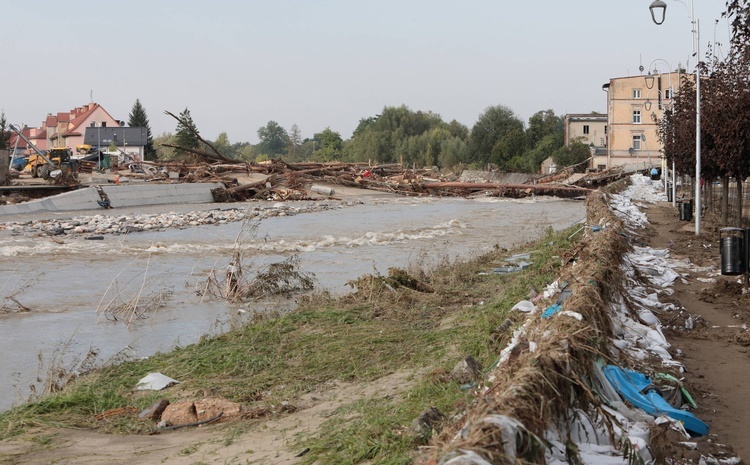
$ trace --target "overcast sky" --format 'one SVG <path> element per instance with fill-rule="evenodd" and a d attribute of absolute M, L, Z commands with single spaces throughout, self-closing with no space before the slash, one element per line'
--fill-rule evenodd
<path fill-rule="evenodd" d="M 114 118 L 125 120 L 138 97 L 147 111 L 154 135 L 175 131 L 176 122 L 162 111 L 178 113 L 188 106 L 201 135 L 212 140 L 224 130 L 232 142 L 258 142 L 257 129 L 273 119 L 288 130 L 296 123 L 305 138 L 328 127 L 348 140 L 361 118 L 378 115 L 385 106 L 407 105 L 410 109 L 436 112 L 446 121 L 455 119 L 471 128 L 486 107 L 501 104 L 510 108 L 525 122 L 538 110 L 553 109 L 557 115 L 606 110 L 606 94 L 600 89 L 610 78 L 639 74 L 639 64 L 647 68 L 653 61 L 659 72 L 689 61 L 689 70 L 693 70 L 689 8 L 676 0 L 668 0 L 667 19 L 661 27 L 652 23 L 648 8 L 652 0 L 417 0 L 357 0 L 171 1 L 56 1 L 0 0 L 0 47 L 3 57 L 0 105 L 10 123 L 40 126 L 46 114 L 69 110 L 92 100 L 102 105 Z M 695 1 L 695 15 L 701 22 L 701 56 L 715 36 L 725 54 L 728 49 L 728 25 L 721 15 L 725 8 L 724 0 Z"/>

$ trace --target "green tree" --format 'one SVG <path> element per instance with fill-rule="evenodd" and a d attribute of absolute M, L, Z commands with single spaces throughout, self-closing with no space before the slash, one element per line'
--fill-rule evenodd
<path fill-rule="evenodd" d="M 175 144 L 185 148 L 192 148 L 196 149 L 200 147 L 200 140 L 197 136 L 198 131 L 192 119 L 189 109 L 186 107 L 179 115 L 180 120 L 177 124 L 175 138 Z M 188 154 L 190 153 L 178 150 L 178 154 Z"/>
<path fill-rule="evenodd" d="M 170 132 L 165 132 L 155 137 L 154 141 L 156 153 L 156 160 L 171 160 L 177 157 L 176 150 L 170 147 L 165 147 L 161 144 L 169 144 L 176 145 L 176 139 L 174 134 Z"/>
<path fill-rule="evenodd" d="M 561 148 L 553 156 L 553 160 L 559 169 L 571 166 L 576 165 L 575 171 L 580 172 L 585 171 L 586 167 L 585 161 L 591 157 L 591 152 L 589 146 L 579 141 L 575 141 Z"/>
<path fill-rule="evenodd" d="M 294 161 L 298 161 L 300 157 L 300 149 L 302 144 L 302 140 L 301 131 L 296 123 L 292 125 L 289 134 L 289 142 L 288 153 L 290 160 Z"/>
<path fill-rule="evenodd" d="M 526 149 L 526 137 L 522 126 L 509 128 L 495 144 L 492 149 L 492 153 L 491 161 L 498 166 L 499 169 L 507 171 L 519 171 L 517 165 Z"/>
<path fill-rule="evenodd" d="M 413 111 L 404 105 L 398 107 L 385 107 L 382 113 L 373 117 L 361 119 L 350 141 L 344 146 L 344 159 L 352 161 L 370 161 L 381 163 L 402 162 L 408 164 L 418 164 L 423 167 L 426 162 L 431 166 L 437 164 L 441 156 L 441 140 L 429 142 L 425 139 L 420 139 L 421 136 L 435 129 L 446 129 L 445 136 L 449 137 L 453 134 L 465 137 L 468 131 L 457 122 L 445 123 L 440 116 L 431 112 Z M 428 142 L 430 146 L 427 151 Z"/>
<path fill-rule="evenodd" d="M 257 132 L 260 142 L 258 145 L 258 150 L 261 154 L 265 154 L 270 158 L 274 158 L 283 155 L 289 143 L 289 137 L 285 129 L 276 122 L 274 121 L 269 121 L 266 126 L 259 128 Z"/>
<path fill-rule="evenodd" d="M 562 118 L 556 116 L 553 110 L 549 109 L 537 112 L 529 118 L 528 127 L 526 131 L 528 147 L 533 148 L 543 140 L 547 135 L 559 133 L 561 136 L 563 133 L 563 123 Z"/>
<path fill-rule="evenodd" d="M 341 160 L 343 141 L 339 133 L 331 130 L 330 127 L 327 127 L 320 133 L 315 134 L 314 140 L 319 142 L 316 149 L 313 154 L 313 158 L 316 160 L 326 162 L 336 160 Z"/>
<path fill-rule="evenodd" d="M 491 162 L 506 166 L 514 154 L 509 151 L 515 147 L 519 132 L 523 134 L 524 127 L 523 123 L 513 112 L 510 108 L 502 105 L 490 106 L 481 114 L 472 129 L 469 150 L 470 161 L 476 164 L 483 165 Z"/>
<path fill-rule="evenodd" d="M 555 132 L 544 136 L 536 145 L 529 149 L 524 153 L 522 162 L 518 170 L 523 172 L 536 173 L 540 171 L 542 162 L 556 153 L 563 145 L 563 136 L 562 132 Z"/>
<path fill-rule="evenodd" d="M 454 119 L 448 123 L 448 129 L 451 135 L 465 142 L 469 140 L 469 131 L 468 127 L 460 123 Z"/>
<path fill-rule="evenodd" d="M 467 153 L 468 147 L 465 141 L 458 137 L 454 137 L 442 141 L 440 148 L 440 153 L 438 157 L 438 166 L 442 169 L 454 169 L 459 167 L 467 161 Z"/>
<path fill-rule="evenodd" d="M 250 144 L 245 144 L 238 148 L 237 151 L 240 159 L 247 161 L 251 161 L 255 160 L 255 148 Z"/>
<path fill-rule="evenodd" d="M 10 137 L 10 132 L 8 129 L 8 125 L 5 114 L 3 109 L 0 113 L 0 150 L 9 149 Z"/>
<path fill-rule="evenodd" d="M 232 145 L 226 132 L 221 132 L 217 137 L 217 138 L 212 144 L 217 151 L 226 157 L 235 159 L 238 158 L 239 151 L 235 144 Z"/>
<path fill-rule="evenodd" d="M 157 155 L 154 146 L 154 139 L 153 139 L 149 121 L 145 109 L 138 98 L 137 98 L 130 112 L 128 124 L 131 127 L 145 127 L 146 129 L 147 138 L 144 157 L 145 160 L 156 160 Z"/>

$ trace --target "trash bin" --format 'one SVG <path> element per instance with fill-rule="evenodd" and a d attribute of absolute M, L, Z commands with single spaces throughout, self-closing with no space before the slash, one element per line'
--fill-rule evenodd
<path fill-rule="evenodd" d="M 721 265 L 721 274 L 731 276 L 740 275 L 746 272 L 747 268 L 747 254 L 745 250 L 745 242 L 747 238 L 747 230 L 741 228 L 731 227 L 719 229 L 720 243 Z"/>
<path fill-rule="evenodd" d="M 693 203 L 692 199 L 682 199 L 679 204 L 679 219 L 682 221 L 689 221 L 692 219 L 693 207 Z"/>
<path fill-rule="evenodd" d="M 673 196 L 672 185 L 671 183 L 667 185 L 667 201 L 671 203 L 673 200 Z"/>

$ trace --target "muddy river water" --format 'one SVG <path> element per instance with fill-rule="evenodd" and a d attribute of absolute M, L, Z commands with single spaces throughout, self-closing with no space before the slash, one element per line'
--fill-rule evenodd
<path fill-rule="evenodd" d="M 328 202 L 332 208 L 318 212 L 265 218 L 252 228 L 240 222 L 106 236 L 101 240 L 87 240 L 82 236 L 39 237 L 33 234 L 11 234 L 8 228 L 0 230 L 0 411 L 28 398 L 30 384 L 60 359 L 69 366 L 93 347 L 103 362 L 120 353 L 139 358 L 195 342 L 203 335 L 223 332 L 258 309 L 256 303 L 231 304 L 217 299 L 201 298 L 195 290 L 214 268 L 223 272 L 240 236 L 245 268 L 251 269 L 297 255 L 301 272 L 315 273 L 317 287 L 338 295 L 347 291 L 346 282 L 367 273 L 387 273 L 388 267 L 434 266 L 456 258 L 479 254 L 495 246 L 508 247 L 540 236 L 547 227 L 562 229 L 584 219 L 584 202 L 546 198 L 511 200 L 493 198 L 465 199 L 371 197 L 357 202 Z M 160 206 L 161 212 L 180 212 L 231 207 L 223 205 Z M 141 311 L 128 313 L 126 307 L 138 298 Z M 289 308 L 293 302 L 279 302 L 280 309 Z M 143 213 L 144 209 L 113 214 Z M 146 304 L 158 299 L 160 306 Z M 11 221 L 0 216 L 0 223 Z"/>

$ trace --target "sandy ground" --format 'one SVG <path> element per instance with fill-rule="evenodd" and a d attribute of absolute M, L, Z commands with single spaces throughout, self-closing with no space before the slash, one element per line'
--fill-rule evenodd
<path fill-rule="evenodd" d="M 295 438 L 315 432 L 331 411 L 361 399 L 394 396 L 409 383 L 414 373 L 397 372 L 367 385 L 336 383 L 316 392 L 308 393 L 297 401 L 298 411 L 279 417 L 246 423 L 231 422 L 148 435 L 119 436 L 82 430 L 62 429 L 36 429 L 17 439 L 0 442 L 0 464 L 121 464 L 133 465 L 157 464 L 175 465 L 208 464 L 294 464 L 301 460 L 296 456 L 305 451 L 289 449 Z"/>
<path fill-rule="evenodd" d="M 365 397 L 397 395 L 400 388 L 409 383 L 410 374 L 397 373 L 367 385 L 333 384 L 299 399 L 298 410 L 284 416 L 241 423 L 227 423 L 141 436 L 116 436 L 87 431 L 63 429 L 36 429 L 21 437 L 0 442 L 0 464 L 147 464 L 158 463 L 174 465 L 204 464 L 291 464 L 299 462 L 298 451 L 290 448 L 295 437 L 315 432 L 327 414 L 338 407 Z M 750 403 L 747 399 L 750 382 L 750 333 L 741 326 L 750 321 L 750 295 L 742 296 L 736 277 L 715 276 L 708 271 L 687 277 L 687 283 L 676 283 L 671 301 L 686 308 L 697 322 L 693 330 L 669 329 L 669 322 L 665 322 L 665 333 L 672 344 L 672 353 L 686 366 L 688 387 L 700 407 L 694 412 L 711 426 L 711 440 L 731 445 L 741 457 L 750 457 Z M 718 237 L 695 237 L 693 223 L 679 221 L 677 209 L 665 202 L 649 206 L 650 232 L 645 242 L 654 247 L 669 248 L 674 258 L 688 257 L 695 265 L 720 267 Z"/>

